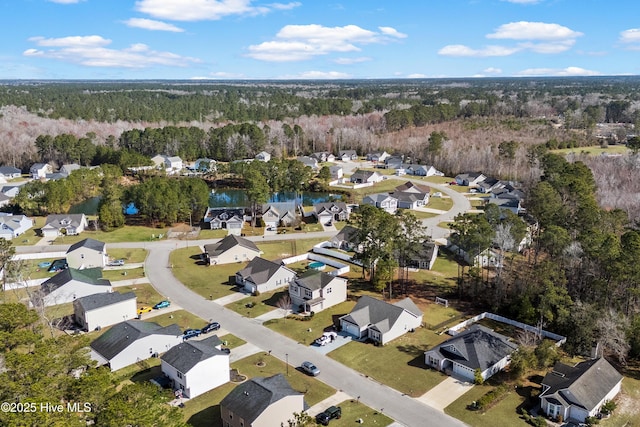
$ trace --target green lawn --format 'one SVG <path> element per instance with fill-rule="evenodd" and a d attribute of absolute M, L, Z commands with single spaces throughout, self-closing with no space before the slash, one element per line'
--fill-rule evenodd
<path fill-rule="evenodd" d="M 353 427 L 358 419 L 362 419 L 364 425 L 371 426 L 387 426 L 394 422 L 393 420 L 377 410 L 375 410 L 355 400 L 348 400 L 336 405 L 341 407 L 342 413 L 341 419 L 331 420 L 330 425 L 332 427 Z"/>
<path fill-rule="evenodd" d="M 257 242 L 256 244 L 263 253 L 260 257 L 270 260 L 275 260 L 301 254 L 309 251 L 315 245 L 327 239 L 325 238 L 305 238 L 292 240 L 273 241 Z"/>
<path fill-rule="evenodd" d="M 124 259 L 126 263 L 143 263 L 146 259 L 148 252 L 146 249 L 136 248 L 107 248 L 108 252 L 110 258 L 117 259 Z"/>
<path fill-rule="evenodd" d="M 49 262 L 53 263 L 53 261 L 61 258 L 45 258 L 43 259 L 24 260 L 10 261 L 15 263 L 19 263 L 20 267 L 19 267 L 21 276 L 23 280 L 34 279 L 48 278 L 53 276 L 56 274 L 53 272 L 48 272 L 47 269 L 49 268 L 42 268 L 38 267 L 38 264 L 44 262 Z"/>
<path fill-rule="evenodd" d="M 308 321 L 304 321 L 293 319 L 278 319 L 270 320 L 264 323 L 265 326 L 302 344 L 308 345 L 321 335 L 324 329 L 339 323 L 337 319 L 341 316 L 349 313 L 355 304 L 355 301 L 346 301 L 317 313 Z M 307 331 L 311 328 L 311 332 Z"/>
<path fill-rule="evenodd" d="M 351 191 L 352 194 L 356 201 L 361 202 L 363 198 L 367 195 L 377 193 L 385 193 L 393 191 L 397 186 L 401 185 L 401 181 L 393 179 L 387 179 L 373 185 L 373 186 L 356 189 Z"/>
<path fill-rule="evenodd" d="M 622 383 L 622 391 L 615 400 L 617 403 L 617 407 L 610 418 L 601 421 L 601 427 L 640 427 L 640 408 L 637 406 L 640 401 L 640 380 L 637 376 L 640 372 L 637 368 L 634 374 L 637 377 L 625 376 Z"/>
<path fill-rule="evenodd" d="M 144 267 L 137 267 L 139 268 L 129 269 L 103 270 L 102 277 L 109 280 L 113 282 L 124 280 L 139 279 L 145 277 Z"/>
<path fill-rule="evenodd" d="M 249 378 L 258 377 L 268 377 L 280 373 L 285 375 L 292 388 L 305 394 L 305 401 L 310 407 L 334 394 L 335 390 L 323 383 L 299 371 L 294 366 L 289 366 L 287 376 L 287 368 L 285 363 L 274 357 L 262 353 L 258 353 L 231 364 L 232 369 L 238 369 L 239 373 Z M 185 403 L 184 413 L 186 422 L 195 427 L 222 427 L 219 409 L 219 402 L 237 385 L 228 383 Z M 264 366 L 256 366 L 259 361 L 264 362 Z"/>
<path fill-rule="evenodd" d="M 146 283 L 144 284 L 133 285 L 127 286 L 120 286 L 115 288 L 116 292 L 124 293 L 132 291 L 136 294 L 137 298 L 137 302 L 138 306 L 152 306 L 165 298 L 155 290 L 151 284 Z"/>
<path fill-rule="evenodd" d="M 428 205 L 426 207 L 430 208 L 435 209 L 446 211 L 450 210 L 453 206 L 453 202 L 451 198 L 446 197 L 430 197 Z"/>
<path fill-rule="evenodd" d="M 33 217 L 34 221 L 33 227 L 17 238 L 13 240 L 13 246 L 30 246 L 34 245 L 41 240 L 42 236 L 38 234 L 39 230 L 44 226 L 46 221 L 46 217 Z"/>
<path fill-rule="evenodd" d="M 263 293 L 258 296 L 249 296 L 238 301 L 226 305 L 226 307 L 242 315 L 244 315 L 250 318 L 254 318 L 271 311 L 278 309 L 277 304 L 282 297 L 288 294 L 287 288 L 282 288 L 280 289 Z"/>
<path fill-rule="evenodd" d="M 99 241 L 107 243 L 134 242 L 139 242 L 156 240 L 160 234 L 166 236 L 167 228 L 156 228 L 140 226 L 125 226 L 109 232 L 99 231 L 85 231 L 78 235 L 74 236 L 63 236 L 56 238 L 53 244 L 72 244 L 87 238 L 92 238 Z"/>
<path fill-rule="evenodd" d="M 236 288 L 232 282 L 229 282 L 229 277 L 235 277 L 235 273 L 239 270 L 245 267 L 247 263 L 241 263 L 223 264 L 211 266 L 200 260 L 201 249 L 197 247 L 189 247 L 175 250 L 170 253 L 170 262 L 174 267 L 172 272 L 178 280 L 193 291 L 206 298 L 216 299 L 234 293 Z"/>
<path fill-rule="evenodd" d="M 414 210 L 409 211 L 417 218 L 420 219 L 425 219 L 434 217 L 438 215 L 439 214 L 427 212 Z"/>
<path fill-rule="evenodd" d="M 329 353 L 329 356 L 337 361 L 401 392 L 413 397 L 420 396 L 445 379 L 445 375 L 434 370 L 428 369 L 424 363 L 424 352 L 443 341 L 448 337 L 438 335 L 432 331 L 425 328 L 419 328 L 413 333 L 408 333 L 383 346 L 379 347 L 369 344 L 353 341 Z"/>
<path fill-rule="evenodd" d="M 443 185 L 448 183 L 454 181 L 455 179 L 451 177 L 431 176 L 430 177 L 426 177 L 422 178 L 427 182 L 430 182 Z"/>
<path fill-rule="evenodd" d="M 199 329 L 205 326 L 208 322 L 205 320 L 184 310 L 176 310 L 178 311 L 169 312 L 152 317 L 148 320 L 158 324 L 161 326 L 167 326 L 175 323 L 179 325 L 182 330 L 191 328 L 195 329 Z"/>
<path fill-rule="evenodd" d="M 227 236 L 228 232 L 226 229 L 219 229 L 215 230 L 207 229 L 202 229 L 198 235 L 198 239 L 214 239 L 223 238 Z"/>

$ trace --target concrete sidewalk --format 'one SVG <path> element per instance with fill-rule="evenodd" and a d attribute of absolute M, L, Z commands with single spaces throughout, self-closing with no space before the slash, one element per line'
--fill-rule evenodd
<path fill-rule="evenodd" d="M 244 358 L 263 351 L 262 349 L 250 343 L 247 343 L 232 349 L 230 355 L 230 363 L 240 360 Z"/>
<path fill-rule="evenodd" d="M 251 295 L 247 294 L 246 294 L 242 292 L 235 292 L 233 293 L 228 295 L 224 297 L 219 298 L 213 301 L 214 303 L 219 305 L 222 306 L 238 301 Z"/>
<path fill-rule="evenodd" d="M 444 412 L 444 409 L 474 387 L 474 384 L 463 379 L 452 377 L 450 376 L 423 395 L 415 399 L 430 406 L 433 408 Z"/>
<path fill-rule="evenodd" d="M 342 391 L 338 391 L 333 395 L 316 404 L 311 407 L 306 411 L 310 416 L 315 417 L 315 416 L 331 406 L 337 406 L 344 401 L 352 399 L 352 397 Z"/>
<path fill-rule="evenodd" d="M 277 308 L 259 316 L 254 319 L 260 323 L 263 323 L 268 320 L 284 318 L 287 315 L 291 314 L 291 310 L 287 310 L 285 311 L 281 309 Z"/>

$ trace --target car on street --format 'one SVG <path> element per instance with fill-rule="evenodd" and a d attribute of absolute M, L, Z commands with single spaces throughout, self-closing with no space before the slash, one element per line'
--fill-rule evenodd
<path fill-rule="evenodd" d="M 110 266 L 123 266 L 125 263 L 124 259 L 116 259 L 116 260 L 109 261 L 107 265 Z"/>
<path fill-rule="evenodd" d="M 316 415 L 316 423 L 326 426 L 328 425 L 331 419 L 341 419 L 341 407 L 337 406 L 331 406 L 324 411 Z"/>
<path fill-rule="evenodd" d="M 220 329 L 220 323 L 216 322 L 211 322 L 202 328 L 201 331 L 204 334 L 208 333 L 212 331 L 215 331 Z"/>
<path fill-rule="evenodd" d="M 170 306 L 170 302 L 168 300 L 164 300 L 158 303 L 153 306 L 153 309 L 158 309 L 165 308 Z"/>
<path fill-rule="evenodd" d="M 312 362 L 306 361 L 301 364 L 301 369 L 307 374 L 312 376 L 316 376 L 320 374 L 320 371 Z"/>
<path fill-rule="evenodd" d="M 149 306 L 144 306 L 139 308 L 138 307 L 137 314 L 139 315 L 153 311 L 153 308 Z"/>
<path fill-rule="evenodd" d="M 202 333 L 200 329 L 188 329 L 184 331 L 183 336 L 183 340 L 187 340 L 194 337 L 198 337 Z"/>

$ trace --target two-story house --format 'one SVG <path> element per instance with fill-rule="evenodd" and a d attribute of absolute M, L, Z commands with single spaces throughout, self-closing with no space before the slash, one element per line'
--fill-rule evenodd
<path fill-rule="evenodd" d="M 77 269 L 94 268 L 104 268 L 108 262 L 108 256 L 105 243 L 91 238 L 86 238 L 70 246 L 66 253 L 67 264 L 69 268 Z"/>
<path fill-rule="evenodd" d="M 298 307 L 300 311 L 309 312 L 318 312 L 342 302 L 346 300 L 347 279 L 316 270 L 310 269 L 289 284 L 289 295 L 293 306 Z"/>

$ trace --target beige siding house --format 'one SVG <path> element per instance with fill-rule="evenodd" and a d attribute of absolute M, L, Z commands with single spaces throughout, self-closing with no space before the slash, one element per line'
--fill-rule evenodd
<path fill-rule="evenodd" d="M 114 292 L 91 295 L 76 299 L 73 304 L 74 308 L 74 319 L 84 330 L 89 331 L 96 330 L 119 323 L 123 321 L 135 319 L 137 315 L 137 296 L 132 292 L 122 293 Z"/>
<path fill-rule="evenodd" d="M 294 281 L 289 284 L 289 294 L 293 306 L 298 307 L 300 311 L 309 312 L 318 312 L 345 301 L 347 294 L 347 279 L 335 276 L 316 270 L 310 269 Z"/>
<path fill-rule="evenodd" d="M 288 420 L 293 419 L 295 413 L 299 413 L 305 410 L 304 395 L 292 389 L 282 373 L 269 377 L 255 377 L 239 385 L 228 394 L 220 403 L 220 409 L 223 427 L 272 427 L 284 425 L 289 425 Z"/>
<path fill-rule="evenodd" d="M 271 291 L 289 284 L 296 277 L 296 273 L 283 265 L 260 257 L 254 257 L 245 268 L 237 272 L 235 280 L 236 284 L 243 287 L 245 291 L 250 293 Z"/>
<path fill-rule="evenodd" d="M 76 299 L 91 295 L 114 291 L 109 280 L 102 279 L 102 272 L 99 268 L 80 270 L 68 268 L 61 271 L 41 284 L 39 290 L 34 293 L 32 304 L 36 306 L 52 306 L 72 302 Z"/>
<path fill-rule="evenodd" d="M 204 247 L 206 259 L 210 265 L 234 263 L 235 262 L 244 262 L 249 261 L 262 253 L 253 242 L 245 238 L 234 235 L 228 235 L 217 243 L 205 245 Z"/>
<path fill-rule="evenodd" d="M 67 263 L 70 268 L 78 269 L 93 268 L 104 268 L 108 261 L 108 256 L 106 252 L 106 244 L 95 239 L 87 238 L 70 246 L 66 254 Z"/>

